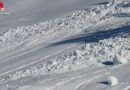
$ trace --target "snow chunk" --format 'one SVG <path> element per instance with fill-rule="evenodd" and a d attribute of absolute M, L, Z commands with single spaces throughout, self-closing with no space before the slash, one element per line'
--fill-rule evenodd
<path fill-rule="evenodd" d="M 115 55 L 113 62 L 114 65 L 119 64 L 126 64 L 127 62 L 127 60 L 121 56 L 117 55 Z"/>
<path fill-rule="evenodd" d="M 108 79 L 108 84 L 112 86 L 118 85 L 118 79 L 117 78 L 113 76 L 109 76 Z"/>

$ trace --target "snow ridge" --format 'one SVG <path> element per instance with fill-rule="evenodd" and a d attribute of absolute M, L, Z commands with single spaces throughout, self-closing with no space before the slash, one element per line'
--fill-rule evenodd
<path fill-rule="evenodd" d="M 91 26 L 106 20 L 109 19 L 113 18 L 117 18 L 121 15 L 125 14 L 129 14 L 130 12 L 130 7 L 123 7 L 123 5 L 128 4 L 123 0 L 112 0 L 107 4 L 105 5 L 101 5 L 87 10 L 80 10 L 72 12 L 65 16 L 60 18 L 44 22 L 38 23 L 40 24 L 35 24 L 24 27 L 23 26 L 14 28 L 15 29 L 9 29 L 4 33 L 0 35 L 0 49 L 7 48 L 11 48 L 9 47 L 14 46 L 22 44 L 29 41 L 41 39 L 41 41 L 47 40 L 48 39 L 56 35 L 61 32 L 80 32 L 85 29 Z"/>
<path fill-rule="evenodd" d="M 53 72 L 59 73 L 66 72 L 72 70 L 76 70 L 84 68 L 90 68 L 96 66 L 101 66 L 105 63 L 103 62 L 112 62 L 117 54 L 119 55 L 128 61 L 130 60 L 130 42 L 129 38 L 118 36 L 114 37 L 112 37 L 108 39 L 101 40 L 98 42 L 88 43 L 84 44 L 84 46 L 80 49 L 78 49 L 72 52 L 67 53 L 69 54 L 64 54 L 59 57 L 53 58 L 53 60 L 50 60 L 45 62 L 21 71 L 20 71 L 10 74 L 0 77 L 0 80 L 1 82 L 11 80 L 15 80 L 17 79 L 26 77 L 31 76 L 40 75 L 44 75 L 48 73 L 55 73 Z"/>

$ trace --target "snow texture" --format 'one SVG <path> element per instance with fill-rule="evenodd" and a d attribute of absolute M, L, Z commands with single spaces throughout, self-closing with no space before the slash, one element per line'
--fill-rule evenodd
<path fill-rule="evenodd" d="M 1 77 L 0 81 L 9 80 L 15 80 L 20 78 L 23 77 L 40 74 L 45 74 L 49 72 L 65 72 L 71 70 L 73 70 L 90 67 L 94 65 L 97 65 L 103 62 L 112 61 L 114 60 L 114 64 L 117 63 L 126 63 L 126 62 L 130 57 L 130 52 L 129 50 L 130 42 L 129 38 L 128 38 L 117 36 L 118 37 L 114 37 L 107 39 L 101 40 L 98 42 L 87 43 L 83 46 L 81 50 L 77 50 L 73 52 L 68 53 L 68 55 L 63 55 L 57 58 L 55 58 L 46 62 L 35 66 L 36 67 L 31 67 L 25 70 L 19 71 L 15 73 L 5 76 Z M 81 10 L 71 13 L 68 15 L 64 17 L 58 18 L 58 19 L 40 23 L 38 24 L 31 25 L 26 27 L 18 27 L 14 29 L 10 29 L 6 32 L 0 36 L 0 46 L 1 48 L 6 47 L 6 48 L 17 44 L 22 43 L 26 40 L 36 38 L 34 39 L 42 38 L 42 39 L 56 35 L 61 31 L 63 32 L 66 31 L 70 32 L 71 31 L 76 32 L 73 30 L 77 30 L 77 32 L 86 28 L 92 25 L 110 18 L 115 18 L 115 15 L 119 15 L 121 13 L 128 13 L 130 12 L 130 8 L 126 8 L 122 7 L 122 4 L 126 3 L 122 0 L 113 0 L 115 1 L 111 1 L 106 5 L 96 6 L 98 7 L 87 10 Z M 121 57 L 119 56 L 115 56 L 115 54 L 119 54 L 121 51 L 123 55 Z"/>

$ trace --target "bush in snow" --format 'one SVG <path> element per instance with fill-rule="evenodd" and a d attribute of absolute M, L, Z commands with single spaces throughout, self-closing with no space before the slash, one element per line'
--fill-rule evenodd
<path fill-rule="evenodd" d="M 117 85 L 118 85 L 118 79 L 117 78 L 113 76 L 109 76 L 108 79 L 108 84 L 112 86 Z"/>
<path fill-rule="evenodd" d="M 114 65 L 119 64 L 126 64 L 127 62 L 128 61 L 124 58 L 118 55 L 115 55 L 113 61 L 113 63 Z"/>

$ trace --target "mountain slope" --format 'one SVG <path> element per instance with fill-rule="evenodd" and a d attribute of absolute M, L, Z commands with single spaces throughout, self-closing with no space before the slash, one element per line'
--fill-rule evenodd
<path fill-rule="evenodd" d="M 89 4 L 87 9 L 82 6 L 82 3 L 86 1 L 81 0 L 81 4 L 74 9 L 69 8 L 68 11 L 61 7 L 65 5 L 70 4 L 78 3 L 80 1 L 71 0 L 58 2 L 57 4 L 55 0 L 53 2 L 46 0 L 30 1 L 32 0 L 26 1 L 25 0 L 18 3 L 12 3 L 14 7 L 22 3 L 26 2 L 25 7 L 15 8 L 11 7 L 9 11 L 13 14 L 9 16 L 3 16 L 2 20 L 8 19 L 3 23 L 1 23 L 0 48 L 0 89 L 5 90 L 35 90 L 39 90 L 43 89 L 48 90 L 52 89 L 53 90 L 86 90 L 88 87 L 92 90 L 98 88 L 100 90 L 112 88 L 105 86 L 101 83 L 108 75 L 115 73 L 116 76 L 120 78 L 121 82 L 125 82 L 121 78 L 127 79 L 125 85 L 121 87 L 128 86 L 129 81 L 129 77 L 124 77 L 129 74 L 129 56 L 130 52 L 129 47 L 130 19 L 129 17 L 130 9 L 128 0 L 112 0 L 109 2 L 101 2 L 103 3 L 91 1 L 91 2 L 87 1 L 85 2 Z M 49 20 L 50 18 L 45 17 L 47 21 L 41 19 L 44 13 L 44 9 L 36 10 L 38 5 L 42 5 L 46 2 L 45 6 L 46 10 L 52 9 L 58 15 L 62 14 L 59 10 L 58 14 L 54 9 L 53 6 L 58 5 L 56 8 L 63 9 L 64 14 L 65 12 L 72 11 L 57 18 L 52 15 L 53 19 Z M 119 66 L 121 65 L 112 66 L 112 62 L 116 54 L 122 57 L 128 61 L 127 65 Z M 20 17 L 22 16 L 22 22 L 15 22 L 17 16 Z M 115 72 L 121 69 L 120 73 L 126 70 L 124 73 L 118 76 Z M 37 13 L 36 18 L 32 18 L 29 14 L 33 15 L 34 11 L 36 15 Z M 14 24 L 10 26 L 14 28 L 10 28 L 8 20 Z M 14 21 L 9 20 L 10 17 L 15 17 Z M 8 29 L 2 33 L 2 28 Z M 98 3 L 95 5 L 90 7 L 89 5 Z M 26 18 L 30 18 L 30 21 L 26 20 Z M 16 1 L 14 0 L 10 0 L 9 2 Z M 54 3 L 49 8 L 48 6 Z M 74 10 L 78 8 L 81 8 L 78 10 Z M 117 86 L 115 90 L 120 87 Z M 22 11 L 22 14 L 18 13 Z M 105 75 L 101 74 L 105 72 Z M 9 27 L 4 27 L 7 25 Z M 5 26 L 1 25 L 4 24 Z M 26 26 L 22 25 L 25 24 Z"/>

